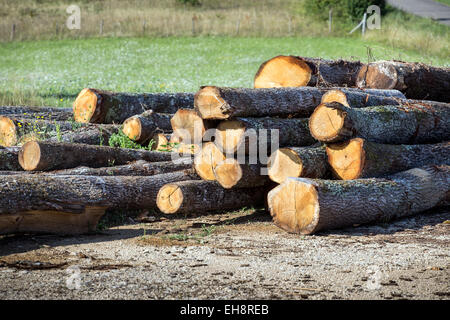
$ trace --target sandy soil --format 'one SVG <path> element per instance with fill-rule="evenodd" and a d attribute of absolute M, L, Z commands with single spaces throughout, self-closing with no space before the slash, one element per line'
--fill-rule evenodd
<path fill-rule="evenodd" d="M 134 219 L 128 218 L 125 224 L 84 236 L 13 235 L 0 237 L 0 299 L 7 299 L 400 299 L 450 299 L 449 226 L 450 210 L 440 209 L 426 214 L 389 223 L 336 230 L 311 236 L 300 236 L 287 233 L 273 225 L 267 211 L 251 210 L 197 217 L 174 217 L 146 216 Z"/>

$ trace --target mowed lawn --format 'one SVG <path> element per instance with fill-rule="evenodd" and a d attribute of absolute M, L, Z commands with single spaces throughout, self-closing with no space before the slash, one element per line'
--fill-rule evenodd
<path fill-rule="evenodd" d="M 276 55 L 296 55 L 334 59 L 338 58 L 351 59 L 359 59 L 364 62 L 368 62 L 369 50 L 372 59 L 395 59 L 407 61 L 418 61 L 435 65 L 450 65 L 450 59 L 422 55 L 418 52 L 398 50 L 355 38 L 242 38 L 107 38 L 74 40 L 19 42 L 0 44 L 0 105 L 42 105 L 70 107 L 78 92 L 85 87 L 91 87 L 108 90 L 131 92 L 157 92 L 196 91 L 202 85 L 212 85 L 238 87 L 251 87 L 254 75 L 262 62 Z"/>

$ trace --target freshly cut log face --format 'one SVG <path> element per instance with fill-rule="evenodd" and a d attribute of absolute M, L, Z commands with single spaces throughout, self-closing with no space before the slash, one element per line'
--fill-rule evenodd
<path fill-rule="evenodd" d="M 220 122 L 216 129 L 215 144 L 226 154 L 233 154 L 237 152 L 241 152 L 249 154 L 256 154 L 260 148 L 264 146 L 264 138 L 266 142 L 266 148 L 269 154 L 274 147 L 281 147 L 289 145 L 298 146 L 304 146 L 311 145 L 317 141 L 309 133 L 308 119 L 299 119 L 295 118 L 291 119 L 269 118 L 237 118 L 233 120 L 228 120 Z M 272 139 L 278 139 L 278 146 L 273 146 Z"/>
<path fill-rule="evenodd" d="M 254 88 L 292 87 L 307 86 L 323 86 L 354 87 L 356 84 L 356 79 L 359 71 L 363 64 L 358 61 L 351 61 L 337 60 L 333 61 L 321 59 L 292 56 L 277 56 L 263 63 L 254 77 Z"/>
<path fill-rule="evenodd" d="M 373 142 L 392 144 L 405 144 L 432 143 L 450 140 L 450 108 L 448 104 L 437 103 L 432 105 L 422 104 L 404 104 L 396 106 L 385 106 L 361 108 L 362 109 L 349 108 L 336 102 L 319 105 L 309 119 L 309 126 L 312 136 L 322 142 L 339 142 L 354 137 L 360 137 Z"/>
<path fill-rule="evenodd" d="M 391 176 L 387 178 L 375 178 L 344 181 L 340 180 L 328 180 L 301 178 L 288 178 L 280 185 L 269 192 L 268 197 L 268 205 L 275 224 L 288 232 L 304 234 L 311 234 L 321 230 L 336 229 L 354 225 L 394 219 L 418 213 L 433 208 L 446 199 L 450 189 L 450 167 L 443 165 L 411 169 Z"/>
<path fill-rule="evenodd" d="M 226 189 L 222 188 L 216 181 L 183 181 L 181 182 L 176 182 L 164 185 L 159 191 L 157 197 L 157 206 L 162 212 L 167 214 L 182 213 L 201 213 L 217 211 L 222 211 L 240 208 L 244 206 L 257 206 L 262 204 L 265 192 L 263 188 Z"/>
<path fill-rule="evenodd" d="M 199 153 L 197 153 L 194 159 L 194 168 L 198 175 L 204 180 L 208 180 L 212 181 L 215 180 L 214 170 L 217 164 L 222 161 L 226 158 L 224 154 L 220 150 L 213 142 L 207 142 L 209 143 L 204 143 Z"/>
<path fill-rule="evenodd" d="M 290 147 L 288 148 L 281 148 L 272 153 L 269 159 L 267 167 L 268 167 L 268 174 L 271 180 L 278 183 L 282 183 L 286 178 L 291 177 L 323 178 L 327 174 L 328 170 L 327 155 L 324 147 Z"/>
<path fill-rule="evenodd" d="M 154 208 L 156 204 L 156 196 L 160 188 L 165 184 L 179 181 L 199 179 L 192 169 L 149 176 L 102 176 L 29 174 L 19 175 L 0 175 L 0 214 L 7 213 L 13 213 L 34 210 L 54 210 L 67 212 L 82 213 L 86 207 L 119 208 L 128 208 L 143 209 Z"/>
<path fill-rule="evenodd" d="M 406 145 L 389 145 L 370 142 L 360 138 L 356 138 L 343 143 L 328 145 L 326 149 L 328 156 L 328 160 L 335 176 L 340 179 L 346 180 L 370 177 L 376 177 L 383 176 L 410 169 L 427 165 L 438 164 L 450 165 L 450 142 L 436 144 Z"/>
<path fill-rule="evenodd" d="M 308 85 L 311 78 L 312 70 L 305 62 L 297 57 L 291 56 L 277 56 L 263 63 L 258 70 L 254 79 L 254 87 L 257 88 L 291 87 L 299 87 Z"/>
<path fill-rule="evenodd" d="M 151 147 L 151 150 L 158 151 L 171 151 L 171 149 L 169 145 L 170 138 L 170 134 L 156 133 L 151 138 L 154 142 Z"/>
<path fill-rule="evenodd" d="M 132 140 L 139 143 L 143 143 L 147 142 L 158 132 L 169 132 L 172 130 L 170 120 L 172 116 L 171 114 L 156 113 L 151 110 L 149 110 L 139 115 L 133 116 L 129 118 L 124 121 L 122 130 L 125 135 Z"/>
<path fill-rule="evenodd" d="M 30 171 L 43 171 L 72 168 L 84 165 L 91 167 L 101 167 L 115 165 L 120 165 L 137 160 L 144 160 L 152 162 L 161 161 L 169 161 L 178 158 L 178 154 L 174 155 L 169 152 L 162 152 L 109 147 L 80 144 L 56 143 L 41 141 L 31 141 L 23 145 L 18 156 L 19 162 L 23 169 Z"/>
<path fill-rule="evenodd" d="M 173 116 L 170 121 L 173 132 L 173 135 L 177 137 L 177 142 L 189 144 L 198 144 L 202 142 L 203 136 L 208 128 L 210 128 L 210 122 L 202 119 L 195 110 L 189 109 L 179 109 Z"/>
<path fill-rule="evenodd" d="M 359 71 L 357 82 L 358 87 L 376 88 L 385 89 L 396 89 L 402 91 L 410 99 L 423 99 L 446 102 L 450 102 L 450 68 L 440 68 L 418 63 L 410 63 L 395 61 L 379 61 L 368 64 Z"/>
<path fill-rule="evenodd" d="M 18 159 L 18 155 L 19 149 L 14 147 L 6 148 L 0 147 L 0 170 L 15 171 L 23 171 L 23 170 L 19 163 Z"/>
<path fill-rule="evenodd" d="M 263 175 L 261 171 L 261 166 L 257 164 L 247 164 L 249 163 L 240 164 L 237 159 L 229 158 L 217 164 L 213 171 L 215 176 L 216 181 L 224 188 L 228 189 L 233 188 L 243 188 L 263 186 L 269 182 L 267 175 Z"/>
<path fill-rule="evenodd" d="M 180 108 L 192 108 L 193 104 L 193 94 L 189 93 L 164 93 L 144 94 L 116 93 L 90 88 L 85 88 L 79 94 L 73 104 L 73 111 L 75 120 L 79 122 L 104 123 L 121 123 L 130 117 L 142 113 L 147 110 L 152 110 L 155 112 L 170 113 L 174 113 Z"/>

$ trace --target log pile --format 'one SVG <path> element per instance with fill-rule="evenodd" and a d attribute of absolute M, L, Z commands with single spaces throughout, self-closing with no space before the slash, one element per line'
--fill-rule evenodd
<path fill-rule="evenodd" d="M 263 63 L 254 78 L 254 89 L 204 86 L 196 93 L 167 93 L 141 94 L 119 93 L 89 88 L 83 89 L 75 100 L 72 109 L 21 107 L 0 107 L 0 233 L 25 232 L 81 233 L 94 230 L 100 218 L 109 209 L 157 209 L 163 214 L 183 214 L 221 212 L 249 207 L 267 207 L 276 225 L 289 232 L 304 234 L 396 218 L 418 213 L 448 202 L 450 191 L 450 108 L 448 96 L 449 70 L 417 64 L 386 62 L 364 64 L 358 61 L 330 60 L 292 56 L 278 56 Z"/>

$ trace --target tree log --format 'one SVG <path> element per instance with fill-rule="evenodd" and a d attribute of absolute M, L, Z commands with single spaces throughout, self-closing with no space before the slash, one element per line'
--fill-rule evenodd
<path fill-rule="evenodd" d="M 30 113 L 24 112 L 26 113 L 12 114 L 5 114 L 2 116 L 6 116 L 10 118 L 15 118 L 31 120 L 46 121 L 74 121 L 73 117 L 73 113 L 71 109 L 70 108 L 70 112 L 62 111 L 64 112 L 44 112 Z"/>
<path fill-rule="evenodd" d="M 44 114 L 51 114 L 56 117 L 60 116 L 64 114 L 72 116 L 73 113 L 71 108 L 46 107 L 28 106 L 0 106 L 0 115 L 18 115 L 30 117 L 35 118 L 35 116 L 40 116 Z M 53 118 L 48 120 L 58 120 Z"/>
<path fill-rule="evenodd" d="M 148 142 L 156 133 L 161 132 L 171 132 L 172 130 L 170 120 L 173 115 L 169 114 L 157 113 L 152 110 L 148 110 L 138 115 L 133 116 L 129 118 L 124 121 L 122 130 L 125 135 L 132 140 L 142 144 Z"/>
<path fill-rule="evenodd" d="M 356 138 L 343 143 L 328 145 L 326 149 L 329 163 L 335 176 L 340 179 L 348 180 L 353 179 L 383 176 L 414 168 L 430 165 L 450 165 L 450 142 L 446 142 L 438 144 L 404 145 L 392 145 L 373 143 L 360 138 Z"/>
<path fill-rule="evenodd" d="M 263 173 L 260 164 L 240 164 L 236 159 L 228 158 L 216 165 L 213 171 L 216 180 L 224 189 L 237 188 L 241 188 L 258 187 L 266 185 L 269 183 L 268 176 Z"/>
<path fill-rule="evenodd" d="M 197 174 L 204 180 L 214 181 L 215 179 L 214 173 L 214 169 L 219 162 L 225 160 L 225 156 L 213 142 L 203 143 L 201 150 L 195 155 L 194 160 L 194 168 Z"/>
<path fill-rule="evenodd" d="M 221 211 L 240 208 L 246 206 L 257 206 L 263 204 L 265 192 L 264 188 L 232 189 L 224 189 L 216 181 L 183 181 L 164 185 L 157 194 L 157 206 L 162 212 L 167 214 L 182 213 L 187 213 Z"/>
<path fill-rule="evenodd" d="M 195 109 L 203 119 L 227 119 L 235 117 L 262 117 L 266 116 L 297 117 L 305 117 L 310 116 L 322 99 L 323 94 L 332 89 L 338 89 L 345 94 L 359 92 L 370 96 L 370 91 L 364 91 L 356 89 L 346 88 L 320 88 L 312 87 L 290 88 L 255 89 L 239 88 L 228 88 L 209 86 L 201 88 L 195 95 L 194 101 Z M 397 94 L 393 92 L 383 94 L 386 95 L 392 95 L 392 97 L 387 96 L 381 100 L 383 104 L 390 105 L 398 104 Z M 373 103 L 378 103 L 379 100 L 372 99 Z"/>
<path fill-rule="evenodd" d="M 11 148 L 13 147 L 8 148 L 0 147 L 0 170 L 17 171 L 21 171 L 23 170 L 20 165 L 18 159 L 18 155 L 19 149 L 17 148 Z"/>
<path fill-rule="evenodd" d="M 60 137 L 56 135 L 51 138 L 45 140 L 51 142 L 78 143 L 93 145 L 99 145 L 101 146 L 109 144 L 109 139 L 111 135 L 118 132 L 120 128 L 120 125 L 106 124 L 91 124 L 88 126 L 79 128 L 72 132 L 63 132 Z"/>
<path fill-rule="evenodd" d="M 82 212 L 88 207 L 143 209 L 154 208 L 156 204 L 156 196 L 160 188 L 167 183 L 178 181 L 199 179 L 192 169 L 149 176 L 84 176 L 62 175 L 39 175 L 35 174 L 21 175 L 10 175 L 0 176 L 0 213 L 11 213 L 34 210 L 54 210 L 68 212 Z"/>
<path fill-rule="evenodd" d="M 164 161 L 170 161 L 179 157 L 179 154 L 175 154 L 167 152 L 162 152 L 109 147 L 80 144 L 57 143 L 41 141 L 31 141 L 23 145 L 18 156 L 20 164 L 24 170 L 33 171 L 44 171 L 73 168 L 79 166 L 100 167 L 116 165 L 122 165 L 137 160 L 143 160 L 151 162 Z"/>
<path fill-rule="evenodd" d="M 329 170 L 327 159 L 327 155 L 324 147 L 290 147 L 286 148 L 281 148 L 272 153 L 268 162 L 268 174 L 271 180 L 278 183 L 282 183 L 286 178 L 291 177 L 321 178 L 325 177 Z"/>
<path fill-rule="evenodd" d="M 104 123 L 121 123 L 130 117 L 142 113 L 147 110 L 153 110 L 154 112 L 169 113 L 174 113 L 180 108 L 192 108 L 193 104 L 193 93 L 152 93 L 146 94 L 116 93 L 90 88 L 85 88 L 79 94 L 74 102 L 73 111 L 75 120 L 79 122 Z"/>
<path fill-rule="evenodd" d="M 302 178 L 287 178 L 284 183 L 270 191 L 268 195 L 268 203 L 274 223 L 279 227 L 289 232 L 304 234 L 311 234 L 321 230 L 341 228 L 359 224 L 381 221 L 385 222 L 389 220 L 415 214 L 433 208 L 442 201 L 447 199 L 450 192 L 450 166 L 431 166 L 412 169 L 393 175 L 387 179 L 379 178 L 361 179 L 345 181 L 339 180 L 325 180 Z"/>
<path fill-rule="evenodd" d="M 334 61 L 315 58 L 309 58 L 294 56 L 277 56 L 263 63 L 258 70 L 254 79 L 254 88 L 261 88 L 288 87 L 315 86 L 355 87 L 358 73 L 360 69 L 364 64 L 358 61 L 354 61 L 334 60 Z"/>
<path fill-rule="evenodd" d="M 396 106 L 369 107 L 360 109 L 348 108 L 337 102 L 332 103 L 319 105 L 311 116 L 309 122 L 311 135 L 319 141 L 328 142 L 338 142 L 355 137 L 360 137 L 369 141 L 390 144 L 409 144 L 432 143 L 450 140 L 450 104 L 436 104 L 432 107 L 417 104 Z"/>
<path fill-rule="evenodd" d="M 216 121 L 207 120 L 203 120 L 198 114 L 195 110 L 189 109 L 179 109 L 173 116 L 170 121 L 172 129 L 173 129 L 172 140 L 176 139 L 176 143 L 177 142 L 188 144 L 199 144 L 203 141 L 203 137 L 206 131 L 211 128 L 215 127 Z"/>
<path fill-rule="evenodd" d="M 399 91 L 395 90 L 378 90 L 378 92 L 371 93 L 358 91 L 350 91 L 344 92 L 338 89 L 328 90 L 322 97 L 321 100 L 322 105 L 324 103 L 338 102 L 348 107 L 359 108 L 367 107 L 371 106 L 392 105 L 398 105 L 406 99 L 404 95 Z"/>
<path fill-rule="evenodd" d="M 442 68 L 434 67 L 420 63 L 410 63 L 395 61 L 378 61 L 364 66 L 359 72 L 357 82 L 357 87 L 362 87 L 386 89 L 396 89 L 402 91 L 408 99 L 430 100 L 446 102 L 450 102 L 450 68 Z"/>
<path fill-rule="evenodd" d="M 270 153 L 274 148 L 288 146 L 304 146 L 311 145 L 317 141 L 310 135 L 308 124 L 308 119 L 300 119 L 294 118 L 290 119 L 270 118 L 237 118 L 233 120 L 227 120 L 220 122 L 216 129 L 215 142 L 219 149 L 226 154 L 233 154 L 238 152 L 254 154 L 264 147 Z M 278 140 L 278 146 L 272 144 L 271 138 Z M 278 130 L 278 137 L 274 130 Z"/>

